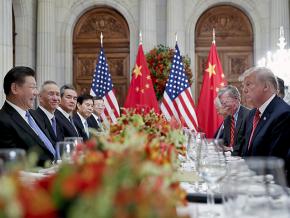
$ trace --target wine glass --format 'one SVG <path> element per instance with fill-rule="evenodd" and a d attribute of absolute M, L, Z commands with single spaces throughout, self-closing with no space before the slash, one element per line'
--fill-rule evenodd
<path fill-rule="evenodd" d="M 59 141 L 61 142 L 57 142 L 56 147 L 56 151 L 57 155 L 58 163 L 62 162 L 66 162 L 68 163 L 72 162 L 72 158 L 75 152 L 75 148 L 76 148 L 74 141 Z"/>
<path fill-rule="evenodd" d="M 223 140 L 217 139 L 206 139 L 204 143 L 197 143 L 197 155 L 196 168 L 199 175 L 207 184 L 208 188 L 207 189 L 207 200 L 209 211 L 205 211 L 203 215 L 210 217 L 214 217 L 220 215 L 217 211 L 212 210 L 214 203 L 215 205 L 214 196 L 214 188 L 217 187 L 218 183 L 225 177 L 227 172 L 225 156 L 223 150 Z"/>
<path fill-rule="evenodd" d="M 188 128 L 184 127 L 183 126 L 182 131 L 185 141 L 183 147 L 183 149 L 187 151 L 188 144 L 190 139 L 190 130 Z M 188 163 L 187 163 L 189 159 L 186 152 L 185 154 L 181 153 L 183 154 L 178 154 L 178 158 L 181 164 L 181 168 L 187 168 Z"/>
<path fill-rule="evenodd" d="M 0 159 L 2 160 L 3 164 L 3 172 L 5 173 L 10 171 L 19 170 L 25 169 L 26 163 L 26 153 L 24 149 L 15 148 L 11 149 L 7 149 L 0 149 Z"/>
<path fill-rule="evenodd" d="M 190 132 L 188 133 L 187 148 L 187 159 L 191 160 L 194 164 L 197 158 L 197 152 L 196 150 L 199 145 L 204 143 L 205 139 L 205 133 L 199 132 Z"/>
<path fill-rule="evenodd" d="M 190 170 L 195 172 L 196 174 L 196 162 L 198 157 L 197 156 L 197 147 L 201 144 L 205 143 L 205 133 L 199 132 L 191 132 L 188 139 L 187 150 L 187 159 L 189 159 L 190 166 Z M 197 192 L 201 192 L 202 190 L 204 193 L 203 187 L 204 183 L 198 178 L 193 182 L 189 183 L 192 184 L 194 186 L 194 190 Z"/>
<path fill-rule="evenodd" d="M 247 172 L 242 175 L 232 177 L 227 179 L 226 186 L 224 193 L 224 207 L 226 214 L 231 210 L 231 217 L 239 217 L 243 216 L 251 218 L 258 217 L 276 217 L 283 218 L 289 217 L 289 193 L 286 185 L 286 181 L 284 171 L 284 163 L 282 159 L 271 157 L 254 157 L 246 159 Z"/>

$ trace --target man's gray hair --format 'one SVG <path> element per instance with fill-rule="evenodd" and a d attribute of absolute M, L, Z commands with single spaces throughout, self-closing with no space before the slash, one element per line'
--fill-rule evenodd
<path fill-rule="evenodd" d="M 217 108 L 222 108 L 222 105 L 220 100 L 218 96 L 214 99 L 214 103 Z"/>
<path fill-rule="evenodd" d="M 239 78 L 240 81 L 244 81 L 245 78 L 253 74 L 257 75 L 256 76 L 256 79 L 263 82 L 269 82 L 277 92 L 278 90 L 278 84 L 277 79 L 273 72 L 268 68 L 264 67 L 254 67 L 247 69 Z"/>
<path fill-rule="evenodd" d="M 51 80 L 48 80 L 46 81 L 41 85 L 40 92 L 43 92 L 45 88 L 46 85 L 48 85 L 52 84 L 58 86 L 56 82 Z"/>
<path fill-rule="evenodd" d="M 67 84 L 63 85 L 60 89 L 60 91 L 61 99 L 63 97 L 65 90 L 69 89 L 72 90 L 76 91 L 75 87 L 73 85 L 69 84 Z"/>
<path fill-rule="evenodd" d="M 237 87 L 230 85 L 228 85 L 222 88 L 218 91 L 218 97 L 220 98 L 223 94 L 227 93 L 229 94 L 231 98 L 236 99 L 240 102 L 241 100 L 241 96 L 239 90 L 238 91 Z"/>

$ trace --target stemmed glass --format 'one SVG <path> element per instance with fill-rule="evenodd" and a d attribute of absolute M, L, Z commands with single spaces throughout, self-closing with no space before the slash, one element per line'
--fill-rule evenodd
<path fill-rule="evenodd" d="M 247 171 L 238 176 L 231 177 L 226 180 L 226 184 L 224 192 L 224 207 L 226 214 L 231 210 L 231 218 L 237 218 L 243 216 L 251 218 L 258 217 L 276 217 L 283 218 L 289 217 L 289 191 L 286 186 L 286 181 L 284 171 L 284 163 L 282 159 L 271 157 L 253 157 L 246 159 Z"/>
<path fill-rule="evenodd" d="M 214 217 L 219 215 L 219 213 L 212 210 L 214 203 L 215 203 L 214 198 L 214 188 L 226 175 L 227 170 L 225 156 L 223 150 L 223 140 L 211 139 L 206 139 L 204 143 L 197 143 L 197 153 L 196 168 L 199 175 L 207 184 L 208 187 L 207 192 L 207 202 L 210 210 L 205 212 L 204 216 L 205 215 L 209 217 Z"/>
<path fill-rule="evenodd" d="M 197 158 L 197 147 L 204 143 L 205 143 L 205 133 L 199 132 L 189 132 L 188 136 L 187 147 L 187 156 L 192 162 L 193 160 L 194 164 Z"/>

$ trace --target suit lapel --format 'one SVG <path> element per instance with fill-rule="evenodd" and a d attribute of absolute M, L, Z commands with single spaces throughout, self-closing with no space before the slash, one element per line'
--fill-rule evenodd
<path fill-rule="evenodd" d="M 266 108 L 259 121 L 255 130 L 253 137 L 252 144 L 255 138 L 268 121 L 274 108 L 273 108 L 276 102 L 276 98 L 278 98 L 276 95 L 275 97 Z"/>
<path fill-rule="evenodd" d="M 53 140 L 56 141 L 56 136 L 52 128 L 51 122 L 50 121 L 45 113 L 44 113 L 38 106 L 37 111 L 41 116 L 43 120 L 44 127 L 43 129 L 48 132 L 51 137 L 52 135 Z"/>
<path fill-rule="evenodd" d="M 84 140 L 87 140 L 88 139 L 87 134 L 85 130 L 82 122 L 81 119 L 77 113 L 75 114 L 73 120 L 74 118 L 74 123 L 78 130 L 79 130 L 79 134 L 83 137 Z"/>
<path fill-rule="evenodd" d="M 235 129 L 235 134 L 234 138 L 235 136 L 235 141 L 237 140 L 237 136 L 239 132 L 242 125 L 242 122 L 244 118 L 244 113 L 243 108 L 244 107 L 240 106 L 240 109 L 239 109 L 237 121 Z"/>
<path fill-rule="evenodd" d="M 5 102 L 4 106 L 3 107 L 5 111 L 9 114 L 11 118 L 18 126 L 35 140 L 36 140 L 37 144 L 39 144 L 43 149 L 47 151 L 51 154 L 51 153 L 46 147 L 42 141 L 39 137 L 34 131 L 28 124 L 21 116 L 16 110 L 7 103 Z"/>
<path fill-rule="evenodd" d="M 64 115 L 64 114 L 57 109 L 55 112 L 56 118 L 58 123 L 59 122 L 63 127 L 63 128 L 67 129 L 66 130 L 67 132 L 68 130 L 70 134 L 74 135 L 79 136 L 78 132 L 76 128 Z"/>
<path fill-rule="evenodd" d="M 33 130 L 28 124 L 21 116 L 16 110 L 7 103 L 3 106 L 5 110 L 10 116 L 13 121 L 19 125 L 21 129 L 23 129 L 26 133 L 35 138 L 38 138 L 37 134 L 33 131 Z"/>

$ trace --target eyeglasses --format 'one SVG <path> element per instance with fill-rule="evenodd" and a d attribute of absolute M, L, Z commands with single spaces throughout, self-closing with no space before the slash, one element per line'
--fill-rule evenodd
<path fill-rule="evenodd" d="M 106 107 L 104 105 L 100 104 L 98 105 L 97 103 L 96 108 L 101 108 L 99 109 Z"/>

